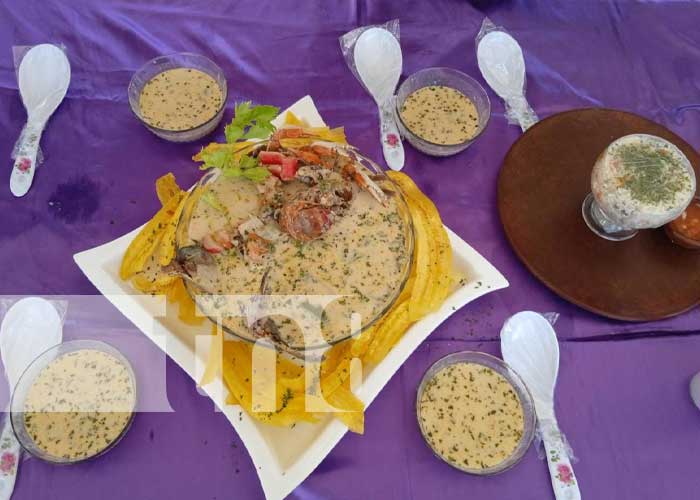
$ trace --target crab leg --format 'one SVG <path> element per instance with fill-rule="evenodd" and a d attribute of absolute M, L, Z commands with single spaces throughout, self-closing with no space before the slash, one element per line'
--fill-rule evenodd
<path fill-rule="evenodd" d="M 387 196 L 382 190 L 362 169 L 357 167 L 357 165 L 353 163 L 348 163 L 343 169 L 345 173 L 353 178 L 353 179 L 360 187 L 366 191 L 381 204 L 385 205 L 387 200 Z"/>
<path fill-rule="evenodd" d="M 346 164 L 342 166 L 342 172 L 347 176 L 352 178 L 360 187 L 366 191 L 381 204 L 386 205 L 387 197 L 383 191 L 369 176 L 362 167 L 358 166 L 351 152 L 341 145 L 324 141 L 316 141 L 310 146 L 315 153 L 322 155 L 331 155 L 342 156 L 348 160 Z"/>

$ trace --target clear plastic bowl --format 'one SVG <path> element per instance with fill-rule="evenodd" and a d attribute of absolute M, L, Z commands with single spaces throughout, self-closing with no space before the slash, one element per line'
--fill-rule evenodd
<path fill-rule="evenodd" d="M 133 76 L 128 88 L 128 96 L 131 109 L 142 124 L 157 136 L 172 142 L 189 142 L 197 140 L 212 132 L 219 124 L 223 116 L 227 98 L 227 83 L 222 69 L 211 60 L 203 56 L 190 53 L 177 53 L 169 55 L 160 56 L 149 61 L 140 68 Z M 184 130 L 171 130 L 154 127 L 147 123 L 140 112 L 140 95 L 147 82 L 157 75 L 168 69 L 189 68 L 201 71 L 211 76 L 217 83 L 222 93 L 221 107 L 211 119 L 195 127 Z"/>
<path fill-rule="evenodd" d="M 378 164 L 352 147 L 351 151 L 358 165 L 363 166 L 384 191 L 395 197 L 399 214 L 403 223 L 405 238 L 406 263 L 401 271 L 401 283 L 387 299 L 383 307 L 372 317 L 364 318 L 359 331 L 347 332 L 347 335 L 332 339 L 325 339 L 324 343 L 312 345 L 290 345 L 275 341 L 273 343 L 279 352 L 285 352 L 302 359 L 305 353 L 342 342 L 369 328 L 386 315 L 403 291 L 410 276 L 415 248 L 415 238 L 413 220 L 404 195 L 393 180 L 389 178 Z M 198 286 L 194 280 L 186 279 L 184 284 L 192 300 L 197 303 L 198 309 L 215 324 L 220 324 L 226 332 L 242 340 L 253 343 L 260 341 L 260 337 L 255 335 L 250 329 L 236 327 L 235 317 L 219 319 L 220 311 L 207 307 L 207 302 L 196 297 L 208 294 Z M 176 251 L 192 244 L 189 234 L 189 227 L 193 213 L 200 199 L 198 194 L 210 183 L 217 182 L 218 174 L 212 172 L 204 175 L 193 190 L 189 193 L 180 217 L 176 234 Z M 257 148 L 265 142 L 255 144 Z"/>
<path fill-rule="evenodd" d="M 490 117 L 490 101 L 485 90 L 476 80 L 461 72 L 450 68 L 440 67 L 423 69 L 410 76 L 401 84 L 395 97 L 394 109 L 395 119 L 402 136 L 415 148 L 429 155 L 436 156 L 449 156 L 461 152 L 474 142 L 481 134 L 486 127 Z M 403 121 L 399 111 L 409 95 L 421 88 L 435 85 L 450 87 L 459 91 L 473 102 L 478 114 L 478 128 L 475 135 L 466 141 L 458 144 L 450 145 L 437 144 L 426 140 L 413 133 Z"/>
<path fill-rule="evenodd" d="M 512 467 L 521 460 L 531 444 L 534 437 L 536 425 L 536 415 L 533 400 L 524 382 L 514 370 L 501 359 L 485 353 L 473 351 L 462 351 L 447 355 L 434 363 L 426 372 L 422 379 L 417 391 L 416 404 L 416 414 L 422 437 L 436 456 L 449 465 L 464 472 L 477 475 L 493 475 L 504 471 Z M 457 363 L 472 363 L 479 364 L 492 369 L 501 375 L 510 383 L 518 397 L 523 409 L 524 425 L 522 436 L 512 455 L 500 463 L 492 467 L 481 469 L 475 469 L 456 465 L 447 460 L 432 447 L 422 426 L 420 415 L 420 404 L 426 384 L 432 379 L 435 374 L 444 368 Z"/>
<path fill-rule="evenodd" d="M 59 357 L 68 353 L 86 349 L 99 351 L 107 354 L 115 358 L 125 366 L 131 379 L 135 405 L 138 397 L 135 374 L 130 363 L 116 348 L 104 342 L 93 340 L 76 340 L 62 343 L 50 348 L 35 359 L 26 369 L 20 378 L 12 394 L 10 406 L 10 417 L 13 430 L 22 448 L 32 455 L 44 461 L 56 464 L 71 464 L 81 462 L 95 458 L 104 454 L 110 450 L 120 441 L 130 428 L 135 412 L 135 407 L 128 421 L 118 436 L 105 448 L 93 455 L 74 459 L 68 459 L 52 455 L 36 445 L 25 426 L 24 414 L 25 402 L 29 391 L 35 379 L 46 366 Z"/>

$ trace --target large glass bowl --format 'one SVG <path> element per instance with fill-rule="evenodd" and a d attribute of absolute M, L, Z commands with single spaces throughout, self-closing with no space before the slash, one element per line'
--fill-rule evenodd
<path fill-rule="evenodd" d="M 350 147 L 357 162 L 368 170 L 373 179 L 385 192 L 390 193 L 396 201 L 399 213 L 404 227 L 406 263 L 401 271 L 400 284 L 393 292 L 391 297 L 377 314 L 369 318 L 364 318 L 360 327 L 354 330 L 350 329 L 347 334 L 332 340 L 324 339 L 323 343 L 310 345 L 282 345 L 273 343 L 275 348 L 293 355 L 299 355 L 305 351 L 324 348 L 344 341 L 360 333 L 370 327 L 386 314 L 394 304 L 404 288 L 409 277 L 413 260 L 414 244 L 414 233 L 412 219 L 405 199 L 398 186 L 389 178 L 378 164 Z M 178 225 L 176 233 L 176 246 L 178 251 L 182 248 L 191 244 L 187 234 L 187 229 L 195 207 L 200 197 L 200 190 L 204 190 L 209 183 L 214 181 L 218 176 L 218 171 L 213 171 L 203 176 L 190 192 L 184 206 Z M 191 280 L 184 277 L 185 286 L 192 299 L 198 304 L 200 311 L 214 323 L 222 323 L 215 316 L 206 310 L 202 310 L 203 301 L 197 301 L 197 296 L 206 293 Z M 224 331 L 240 339 L 253 343 L 262 340 L 253 334 L 248 328 L 235 328 L 222 324 Z"/>
<path fill-rule="evenodd" d="M 122 353 L 108 343 L 95 340 L 75 340 L 59 344 L 49 349 L 43 353 L 32 362 L 21 376 L 13 392 L 10 407 L 10 417 L 13 430 L 21 446 L 30 454 L 44 461 L 56 464 L 71 464 L 93 459 L 106 453 L 117 445 L 130 428 L 135 414 L 135 406 L 129 419 L 119 435 L 105 448 L 92 456 L 74 459 L 69 459 L 52 455 L 36 445 L 26 429 L 24 415 L 25 402 L 34 381 L 44 368 L 57 358 L 69 353 L 82 350 L 96 350 L 109 355 L 118 360 L 126 369 L 130 376 L 135 404 L 138 397 L 135 374 L 130 363 Z"/>
<path fill-rule="evenodd" d="M 201 55 L 189 53 L 176 53 L 157 57 L 147 62 L 133 75 L 128 88 L 128 97 L 131 110 L 139 120 L 146 128 L 159 137 L 172 142 L 189 142 L 197 140 L 212 132 L 219 124 L 223 116 L 227 98 L 227 83 L 222 69 L 211 60 Z M 215 116 L 203 123 L 186 130 L 169 130 L 152 126 L 144 118 L 140 109 L 140 96 L 146 83 L 156 76 L 164 71 L 179 68 L 189 68 L 201 71 L 209 75 L 217 82 L 222 94 L 222 99 L 220 107 Z"/>
<path fill-rule="evenodd" d="M 487 126 L 490 116 L 490 101 L 485 90 L 476 80 L 461 72 L 450 68 L 440 67 L 434 67 L 419 71 L 410 76 L 401 84 L 395 97 L 394 116 L 402 136 L 407 139 L 414 148 L 429 155 L 440 157 L 454 155 L 464 150 L 478 138 Z M 429 86 L 443 86 L 452 88 L 462 93 L 474 103 L 478 116 L 478 128 L 474 136 L 462 143 L 445 145 L 429 141 L 413 133 L 403 120 L 400 111 L 407 97 L 417 90 Z"/>
<path fill-rule="evenodd" d="M 425 373 L 417 390 L 416 405 L 416 414 L 420 430 L 424 440 L 438 458 L 453 467 L 464 472 L 477 475 L 493 475 L 504 471 L 512 467 L 522 459 L 530 445 L 534 437 L 536 425 L 536 414 L 533 400 L 524 382 L 516 372 L 502 360 L 498 358 L 485 353 L 473 351 L 462 351 L 447 355 L 434 363 Z M 434 375 L 446 367 L 458 363 L 472 363 L 482 365 L 491 369 L 505 378 L 512 386 L 522 406 L 524 422 L 523 434 L 516 448 L 511 455 L 502 462 L 492 467 L 480 469 L 459 466 L 449 461 L 434 449 L 427 438 L 420 416 L 420 405 L 425 387 Z"/>

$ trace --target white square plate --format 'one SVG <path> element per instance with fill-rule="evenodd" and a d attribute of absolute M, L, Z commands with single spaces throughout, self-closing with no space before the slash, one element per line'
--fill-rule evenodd
<path fill-rule="evenodd" d="M 219 406 L 243 441 L 255 465 L 265 494 L 268 499 L 283 499 L 308 476 L 330 452 L 348 430 L 340 421 L 329 417 L 316 424 L 298 424 L 292 428 L 281 428 L 262 424 L 251 418 L 237 406 L 223 404 L 226 392 L 220 379 L 202 388 L 208 396 Z M 192 327 L 180 322 L 174 314 L 162 316 L 162 309 L 150 296 L 134 295 L 135 290 L 118 276 L 121 259 L 130 242 L 139 232 L 139 228 L 109 243 L 74 255 L 75 262 L 98 290 L 103 294 L 149 338 L 189 374 L 196 382 L 200 379 L 211 339 L 210 326 Z M 455 311 L 484 294 L 507 287 L 508 283 L 495 267 L 452 231 L 446 228 L 452 247 L 455 266 L 468 278 L 466 283 L 451 294 L 441 308 L 413 325 L 382 362 L 364 374 L 364 381 L 354 392 L 368 406 L 410 355 L 437 327 Z M 323 122 L 310 97 L 306 96 L 288 109 L 314 126 L 322 126 Z"/>

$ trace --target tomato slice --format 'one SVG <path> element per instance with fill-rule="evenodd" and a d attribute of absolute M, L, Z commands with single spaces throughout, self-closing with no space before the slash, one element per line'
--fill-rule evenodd
<path fill-rule="evenodd" d="M 281 170 L 280 175 L 280 179 L 284 181 L 286 180 L 290 180 L 294 178 L 298 169 L 298 160 L 295 158 L 284 157 L 282 160 Z"/>
<path fill-rule="evenodd" d="M 268 171 L 274 175 L 280 178 L 282 169 L 281 165 L 271 164 L 267 165 Z"/>
<path fill-rule="evenodd" d="M 278 152 L 266 151 L 262 151 L 258 153 L 258 158 L 261 164 L 270 165 L 281 165 L 284 158 L 285 158 L 283 154 Z"/>

